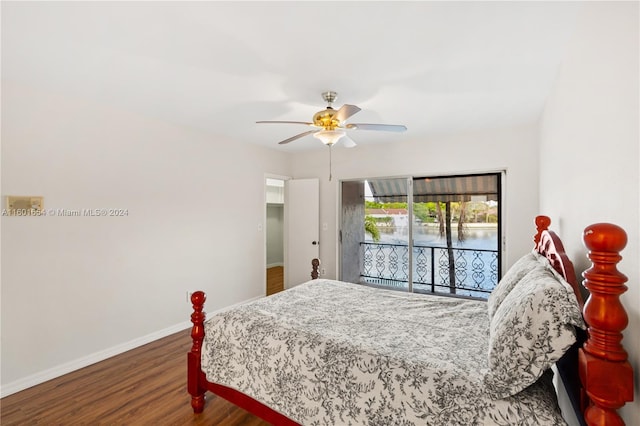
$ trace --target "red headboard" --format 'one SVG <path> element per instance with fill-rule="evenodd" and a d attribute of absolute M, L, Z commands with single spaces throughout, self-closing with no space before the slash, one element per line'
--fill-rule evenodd
<path fill-rule="evenodd" d="M 560 239 L 556 233 L 548 229 L 551 222 L 549 217 L 540 215 L 536 217 L 535 221 L 537 230 L 537 234 L 534 237 L 535 248 L 537 252 L 546 257 L 552 266 L 572 287 L 581 308 L 584 304 L 583 299 L 576 276 L 573 264 L 566 254 L 564 247 Z"/>
<path fill-rule="evenodd" d="M 537 216 L 535 220 L 537 232 L 534 238 L 536 251 L 547 258 L 552 266 L 572 287 L 581 308 L 583 307 L 583 300 L 573 265 L 566 253 L 563 245 L 558 235 L 549 229 L 551 222 L 550 218 L 546 216 Z M 578 359 L 578 351 L 587 338 L 586 333 L 582 330 L 576 327 L 576 342 L 555 365 L 573 410 L 581 425 L 585 425 L 584 420 L 585 390 L 579 376 Z"/>

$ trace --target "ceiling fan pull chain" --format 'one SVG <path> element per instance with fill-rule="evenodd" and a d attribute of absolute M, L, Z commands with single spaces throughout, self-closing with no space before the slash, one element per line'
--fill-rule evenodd
<path fill-rule="evenodd" d="M 332 179 L 332 145 L 329 145 L 329 181 L 333 180 Z"/>

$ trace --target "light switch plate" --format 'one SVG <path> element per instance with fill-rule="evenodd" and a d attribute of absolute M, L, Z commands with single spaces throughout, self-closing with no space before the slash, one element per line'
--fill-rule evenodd
<path fill-rule="evenodd" d="M 43 207 L 43 196 L 6 196 L 6 206 L 7 214 L 11 216 L 25 216 L 36 215 L 42 211 Z"/>

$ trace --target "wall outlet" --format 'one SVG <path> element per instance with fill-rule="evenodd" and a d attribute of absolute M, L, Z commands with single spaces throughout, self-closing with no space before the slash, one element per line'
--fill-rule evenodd
<path fill-rule="evenodd" d="M 192 292 L 188 291 L 186 293 L 187 299 L 187 303 L 191 303 L 191 298 Z"/>
<path fill-rule="evenodd" d="M 321 268 L 320 274 L 323 276 L 327 273 L 326 272 L 324 268 Z"/>

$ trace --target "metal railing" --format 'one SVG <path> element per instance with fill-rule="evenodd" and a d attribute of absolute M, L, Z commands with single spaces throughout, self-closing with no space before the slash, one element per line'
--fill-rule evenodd
<path fill-rule="evenodd" d="M 486 298 L 498 282 L 498 250 L 455 248 L 415 245 L 413 249 L 413 268 L 412 272 L 413 288 L 414 292 L 441 293 L 452 293 L 468 296 Z M 409 245 L 384 243 L 362 242 L 361 247 L 363 263 L 360 277 L 362 282 L 378 285 L 402 288 L 408 288 L 409 276 Z M 451 273 L 449 267 L 450 261 L 450 253 L 454 263 Z"/>

